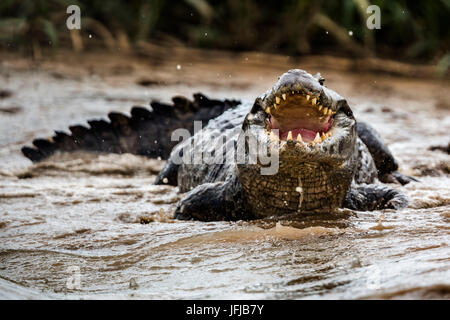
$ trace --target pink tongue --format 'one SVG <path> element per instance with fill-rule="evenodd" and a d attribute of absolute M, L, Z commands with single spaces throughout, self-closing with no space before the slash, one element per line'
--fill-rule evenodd
<path fill-rule="evenodd" d="M 317 132 L 321 133 L 322 132 L 327 132 L 331 126 L 332 120 L 330 117 L 329 120 L 325 127 L 318 131 L 311 130 L 302 128 L 294 128 L 290 130 L 292 133 L 292 139 L 296 139 L 299 133 L 302 137 L 302 140 L 307 141 L 313 141 L 316 136 Z M 289 130 L 284 131 L 280 129 L 279 128 L 280 139 L 287 139 L 287 137 Z M 273 129 L 277 129 L 277 125 L 272 116 L 270 120 L 272 128 Z"/>
<path fill-rule="evenodd" d="M 302 140 L 310 141 L 314 140 L 315 136 L 316 136 L 316 132 L 311 130 L 299 128 L 300 129 L 295 129 L 291 130 L 293 139 L 297 139 L 298 134 L 301 134 L 302 138 Z M 287 132 L 280 131 L 280 138 L 282 139 L 286 139 L 288 134 L 288 130 Z"/>

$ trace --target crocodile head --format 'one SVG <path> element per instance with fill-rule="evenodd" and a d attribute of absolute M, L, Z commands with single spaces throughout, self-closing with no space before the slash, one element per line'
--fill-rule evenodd
<path fill-rule="evenodd" d="M 340 206 L 354 174 L 357 154 L 356 139 L 357 139 L 356 124 L 353 114 L 345 99 L 323 85 L 324 79 L 319 76 L 314 76 L 302 70 L 294 69 L 282 75 L 274 86 L 264 94 L 257 98 L 250 112 L 245 118 L 240 139 L 251 136 L 260 145 L 278 156 L 278 171 L 274 174 L 261 174 L 261 169 L 266 165 L 258 161 L 254 164 L 238 164 L 238 176 L 245 190 L 252 211 L 261 216 L 275 215 L 336 208 Z M 246 153 L 250 149 L 244 141 Z M 259 146 L 258 150 L 264 150 Z"/>

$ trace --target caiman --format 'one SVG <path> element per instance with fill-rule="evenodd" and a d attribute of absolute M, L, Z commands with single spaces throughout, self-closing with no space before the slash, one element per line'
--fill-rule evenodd
<path fill-rule="evenodd" d="M 398 164 L 378 133 L 369 124 L 356 120 L 346 99 L 324 85 L 324 79 L 318 74 L 314 76 L 300 69 L 293 69 L 283 74 L 272 88 L 251 102 L 243 102 L 236 100 L 212 100 L 201 94 L 195 94 L 193 101 L 180 96 L 172 98 L 173 104 L 151 103 L 151 108 L 133 107 L 130 116 L 113 112 L 108 114 L 109 120 L 88 120 L 89 127 L 78 125 L 69 127 L 70 134 L 57 130 L 51 139 L 37 139 L 33 141 L 34 147 L 23 147 L 23 154 L 36 163 L 58 152 L 81 151 L 111 153 L 129 153 L 168 160 L 154 183 L 178 186 L 184 196 L 176 206 L 175 219 L 220 220 L 246 220 L 295 214 L 313 214 L 317 212 L 332 212 L 338 208 L 348 208 L 354 210 L 399 209 L 408 205 L 407 197 L 382 182 L 405 184 L 416 179 L 398 173 Z"/>

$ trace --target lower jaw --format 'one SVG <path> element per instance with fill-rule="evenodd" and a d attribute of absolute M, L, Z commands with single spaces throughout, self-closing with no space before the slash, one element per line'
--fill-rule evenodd
<path fill-rule="evenodd" d="M 317 133 L 320 136 L 327 133 L 332 125 L 333 121 L 331 117 L 328 118 L 328 122 L 326 124 L 316 125 L 317 129 L 308 129 L 300 127 L 296 128 L 292 128 L 292 126 L 289 126 L 293 129 L 288 130 L 280 128 L 280 127 L 276 120 L 272 116 L 270 120 L 271 125 L 271 129 L 279 129 L 279 139 L 283 140 L 287 140 L 289 134 L 292 133 L 292 139 L 296 140 L 298 135 L 301 135 L 301 140 L 307 143 L 315 140 Z"/>
<path fill-rule="evenodd" d="M 302 140 L 306 142 L 313 141 L 315 138 L 317 133 L 316 131 L 300 128 L 299 129 L 295 129 L 291 130 L 293 139 L 296 139 L 299 133 L 300 135 L 301 133 Z M 280 131 L 280 139 L 283 140 L 287 140 L 287 138 L 289 131 Z"/>

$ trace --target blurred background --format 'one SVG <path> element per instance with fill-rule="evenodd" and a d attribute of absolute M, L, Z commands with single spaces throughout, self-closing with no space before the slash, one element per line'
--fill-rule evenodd
<path fill-rule="evenodd" d="M 181 1 L 147 0 L 117 1 L 85 0 L 1 0 L 0 5 L 0 47 L 4 50 L 16 50 L 40 59 L 43 51 L 69 48 L 77 52 L 101 48 L 128 53 L 132 52 L 144 42 L 161 45 L 221 49 L 233 51 L 258 51 L 295 56 L 317 54 L 356 56 L 374 56 L 405 61 L 436 64 L 441 73 L 446 72 L 450 63 L 449 47 L 450 43 L 448 23 L 450 16 L 450 0 L 411 1 L 401 0 L 382 1 L 349 0 L 323 1 L 319 0 L 287 1 L 227 0 L 185 0 Z M 67 17 L 66 8 L 72 4 L 78 5 L 81 10 L 81 30 L 68 31 L 66 24 Z M 369 16 L 365 9 L 373 3 L 381 8 L 381 30 L 369 30 L 366 26 L 366 21 Z"/>

